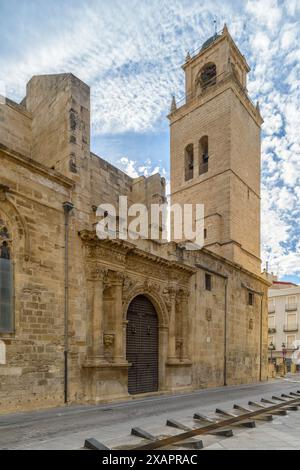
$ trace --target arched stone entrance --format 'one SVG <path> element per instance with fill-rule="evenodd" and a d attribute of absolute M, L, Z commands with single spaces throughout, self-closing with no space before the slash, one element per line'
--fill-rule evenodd
<path fill-rule="evenodd" d="M 127 361 L 131 364 L 128 373 L 128 392 L 131 394 L 137 394 L 157 391 L 159 386 L 158 370 L 159 358 L 159 347 L 158 318 L 157 313 L 151 301 L 145 295 L 138 295 L 130 303 L 127 313 L 126 351 Z"/>

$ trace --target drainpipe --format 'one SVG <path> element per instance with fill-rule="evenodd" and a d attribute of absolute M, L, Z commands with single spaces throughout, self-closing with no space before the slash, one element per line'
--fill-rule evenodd
<path fill-rule="evenodd" d="M 65 276 L 65 286 L 64 309 L 64 403 L 67 404 L 68 402 L 68 350 L 69 346 L 68 341 L 68 333 L 69 311 L 69 251 L 68 247 L 69 243 L 69 216 L 71 211 L 73 210 L 74 206 L 71 202 L 64 202 L 63 205 L 64 212 L 65 232 L 65 257 L 64 262 Z"/>
<path fill-rule="evenodd" d="M 224 304 L 225 302 L 224 309 L 224 386 L 227 386 L 227 320 L 228 304 L 227 300 L 228 296 L 228 279 L 229 278 L 225 279 L 225 285 Z"/>
<path fill-rule="evenodd" d="M 263 296 L 261 296 L 261 303 L 260 322 L 260 362 L 259 377 L 259 381 L 262 381 L 262 359 L 263 341 Z"/>
<path fill-rule="evenodd" d="M 228 276 L 224 275 L 219 272 L 206 267 L 206 266 L 199 264 L 195 264 L 196 267 L 201 269 L 207 272 L 222 278 L 225 282 L 224 289 L 224 355 L 223 378 L 223 382 L 224 386 L 227 386 L 227 324 L 228 308 L 228 304 L 227 300 L 228 296 Z"/>

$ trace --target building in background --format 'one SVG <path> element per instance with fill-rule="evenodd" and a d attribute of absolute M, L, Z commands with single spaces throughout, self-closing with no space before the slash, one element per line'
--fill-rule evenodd
<path fill-rule="evenodd" d="M 269 291 L 268 314 L 268 327 L 269 357 L 278 365 L 284 357 L 288 372 L 291 367 L 293 354 L 300 343 L 299 318 L 300 306 L 300 287 L 292 283 L 274 280 L 273 284 Z"/>

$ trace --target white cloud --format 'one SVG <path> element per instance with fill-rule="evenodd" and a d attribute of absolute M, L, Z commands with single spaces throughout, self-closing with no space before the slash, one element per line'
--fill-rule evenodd
<path fill-rule="evenodd" d="M 281 37 L 281 47 L 284 49 L 288 49 L 293 46 L 293 45 L 297 38 L 297 33 L 296 28 L 292 29 L 288 29 L 284 31 Z"/>
<path fill-rule="evenodd" d="M 140 173 L 136 168 L 137 161 L 131 160 L 126 157 L 122 157 L 118 162 L 122 168 L 124 172 L 133 178 L 136 178 L 141 175 L 141 171 Z"/>
<path fill-rule="evenodd" d="M 285 0 L 284 4 L 288 14 L 292 16 L 296 15 L 297 12 L 300 12 L 300 0 Z"/>
<path fill-rule="evenodd" d="M 259 26 L 266 26 L 270 30 L 275 29 L 278 25 L 282 17 L 282 10 L 279 6 L 277 0 L 248 0 L 247 4 L 246 9 L 250 14 L 254 16 Z"/>
<path fill-rule="evenodd" d="M 138 161 L 132 160 L 126 157 L 122 157 L 117 163 L 127 174 L 133 178 L 138 178 L 136 177 L 143 176 L 148 177 L 157 173 L 159 173 L 164 177 L 168 174 L 163 166 L 154 166 L 150 159 L 146 160 L 144 165 L 141 167 Z"/>

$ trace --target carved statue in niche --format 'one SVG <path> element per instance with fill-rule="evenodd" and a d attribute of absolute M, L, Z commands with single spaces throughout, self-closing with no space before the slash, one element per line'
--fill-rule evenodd
<path fill-rule="evenodd" d="M 10 258 L 10 249 L 7 242 L 5 241 L 4 241 L 1 246 L 0 249 L 0 258 L 3 259 L 9 260 Z"/>
<path fill-rule="evenodd" d="M 9 235 L 7 227 L 3 224 L 3 226 L 1 223 L 4 221 L 0 220 L 0 233 L 0 237 L 5 239 L 9 239 Z"/>
<path fill-rule="evenodd" d="M 0 222 L 0 258 L 3 259 L 10 259 L 10 248 L 9 244 L 10 240 L 10 236 L 6 223 L 1 217 Z"/>

